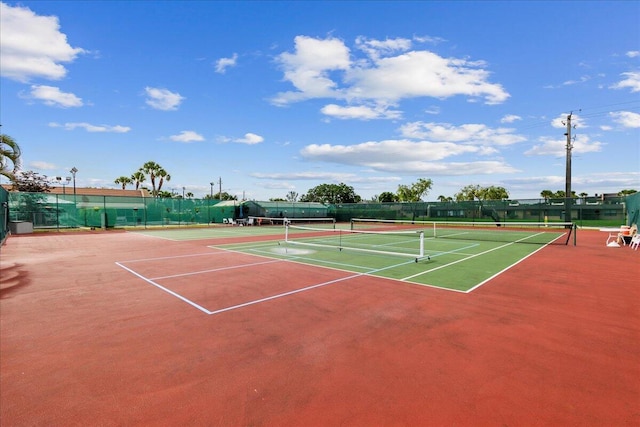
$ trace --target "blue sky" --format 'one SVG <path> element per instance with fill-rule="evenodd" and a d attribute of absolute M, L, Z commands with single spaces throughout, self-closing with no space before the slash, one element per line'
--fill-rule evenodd
<path fill-rule="evenodd" d="M 466 185 L 503 186 L 513 198 L 539 198 L 541 190 L 565 190 L 566 116 L 572 112 L 572 190 L 591 195 L 640 187 L 640 1 L 385 2 L 381 1 L 328 2 L 108 1 L 9 1 L 1 3 L 0 66 L 1 70 L 0 111 L 1 130 L 21 144 L 24 168 L 50 177 L 69 176 L 70 168 L 77 167 L 77 186 L 116 187 L 115 178 L 132 175 L 146 161 L 157 161 L 172 176 L 162 189 L 204 197 L 221 178 L 223 191 L 248 199 L 265 200 L 295 192 L 301 195 L 320 183 L 346 183 L 365 199 L 426 177 L 434 184 L 425 201 L 453 195 Z"/>

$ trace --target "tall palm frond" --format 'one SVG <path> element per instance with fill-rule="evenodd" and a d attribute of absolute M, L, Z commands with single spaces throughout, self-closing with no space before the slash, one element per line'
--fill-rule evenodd
<path fill-rule="evenodd" d="M 158 188 L 158 192 L 161 189 L 164 181 L 170 181 L 171 177 L 164 169 L 160 168 L 157 173 L 157 176 L 160 177 Z"/>
<path fill-rule="evenodd" d="M 140 184 L 146 180 L 146 175 L 140 170 L 136 172 L 135 172 L 131 175 L 131 179 L 132 179 L 135 185 L 136 192 L 139 188 Z"/>
<path fill-rule="evenodd" d="M 21 151 L 19 146 L 15 140 L 8 135 L 1 134 L 0 137 L 0 175 L 7 177 L 11 182 L 15 182 L 17 173 L 20 168 L 21 163 L 20 161 Z"/>

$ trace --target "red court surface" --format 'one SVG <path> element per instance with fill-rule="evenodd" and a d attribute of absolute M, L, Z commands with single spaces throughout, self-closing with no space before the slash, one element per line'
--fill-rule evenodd
<path fill-rule="evenodd" d="M 472 292 L 467 294 L 285 262 L 247 266 L 258 259 L 238 254 L 212 255 L 214 241 L 173 242 L 124 232 L 68 233 L 10 237 L 0 253 L 0 419 L 3 426 L 587 426 L 640 426 L 640 250 L 606 247 L 602 232 L 579 230 L 577 246 L 549 246 Z M 205 312 L 155 285 L 168 289 L 205 308 Z"/>

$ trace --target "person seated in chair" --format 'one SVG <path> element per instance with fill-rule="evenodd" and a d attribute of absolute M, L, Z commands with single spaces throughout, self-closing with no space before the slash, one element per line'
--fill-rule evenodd
<path fill-rule="evenodd" d="M 627 230 L 625 230 L 619 233 L 617 237 L 617 243 L 620 245 L 629 245 L 632 239 L 637 233 L 638 229 L 636 224 L 634 224 Z"/>

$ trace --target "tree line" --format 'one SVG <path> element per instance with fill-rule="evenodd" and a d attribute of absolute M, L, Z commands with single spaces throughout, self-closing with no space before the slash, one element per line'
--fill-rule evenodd
<path fill-rule="evenodd" d="M 355 193 L 354 188 L 343 183 L 338 184 L 322 184 L 314 187 L 301 196 L 294 191 L 290 191 L 285 198 L 272 198 L 271 201 L 304 202 L 318 202 L 326 204 L 353 203 L 358 203 L 363 201 L 361 197 Z M 395 192 L 388 191 L 372 197 L 371 202 L 387 203 L 398 202 L 417 202 L 422 201 L 432 188 L 433 183 L 431 179 L 421 178 L 409 185 L 399 185 Z M 480 201 L 491 200 L 505 200 L 510 198 L 509 193 L 504 187 L 494 186 L 466 185 L 451 197 L 441 195 L 436 199 L 442 202 Z M 561 190 L 555 192 L 548 190 L 543 190 L 540 194 L 544 200 L 565 198 L 565 192 Z M 638 190 L 628 189 L 617 193 L 620 197 L 634 193 Z M 572 198 L 587 197 L 586 193 L 577 194 L 572 191 Z"/>

